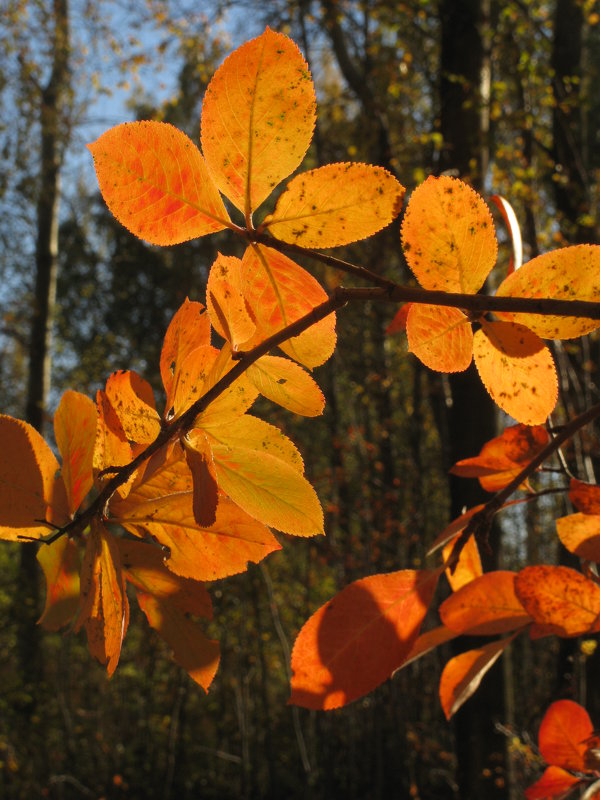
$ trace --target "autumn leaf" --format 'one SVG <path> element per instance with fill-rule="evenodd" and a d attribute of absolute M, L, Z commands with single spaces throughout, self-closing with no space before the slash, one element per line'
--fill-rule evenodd
<path fill-rule="evenodd" d="M 528 624 L 531 618 L 515 593 L 515 585 L 516 573 L 505 571 L 492 571 L 472 580 L 450 596 L 439 607 L 440 618 L 445 626 L 459 634 L 480 635 L 491 635 L 500 634 Z"/>
<path fill-rule="evenodd" d="M 225 339 L 230 342 L 233 352 L 253 337 L 256 329 L 256 323 L 250 314 L 242 292 L 241 259 L 232 256 L 228 257 L 219 253 L 210 270 L 206 292 L 207 308 L 213 328 Z"/>
<path fill-rule="evenodd" d="M 93 483 L 92 465 L 96 434 L 97 414 L 96 406 L 91 399 L 80 393 L 69 390 L 63 394 L 54 416 L 54 429 L 56 442 L 62 459 L 61 472 L 68 498 L 69 510 L 73 515 L 91 488 Z"/>
<path fill-rule="evenodd" d="M 305 416 L 313 417 L 322 414 L 325 402 L 323 394 L 313 378 L 295 362 L 280 357 L 267 355 L 262 357 L 248 368 L 248 377 L 263 396 L 294 413 Z"/>
<path fill-rule="evenodd" d="M 497 295 L 503 297 L 546 298 L 568 300 L 582 300 L 596 302 L 600 302 L 600 287 L 598 283 L 598 275 L 600 271 L 600 246 L 583 244 L 564 248 L 538 256 L 522 266 L 518 271 L 506 278 L 497 290 Z M 581 336 L 600 327 L 600 321 L 579 317 L 561 317 L 549 314 L 534 314 L 522 312 L 498 312 L 497 316 L 501 319 L 525 325 L 542 338 L 553 339 L 567 339 Z"/>
<path fill-rule="evenodd" d="M 544 772 L 541 778 L 525 790 L 525 796 L 526 800 L 552 800 L 555 798 L 564 798 L 576 785 L 580 783 L 580 779 L 559 767 L 553 766 L 548 766 Z"/>
<path fill-rule="evenodd" d="M 576 513 L 556 519 L 556 526 L 558 535 L 565 548 L 580 558 L 593 562 L 600 562 L 600 515 Z"/>
<path fill-rule="evenodd" d="M 160 371 L 162 380 L 167 396 L 166 409 L 168 413 L 172 405 L 178 376 L 185 358 L 194 350 L 202 346 L 210 345 L 211 332 L 210 327 L 210 320 L 204 306 L 198 302 L 193 302 L 186 299 L 174 315 L 166 331 L 160 357 Z"/>
<path fill-rule="evenodd" d="M 457 637 L 458 634 L 442 625 L 420 634 L 414 643 L 406 659 L 399 668 L 402 669 L 430 652 L 437 647 L 448 642 Z"/>
<path fill-rule="evenodd" d="M 101 193 L 107 205 L 117 220 L 136 236 L 154 245 L 172 245 L 221 230 L 229 225 L 229 218 L 217 189 L 211 179 L 200 151 L 186 135 L 170 124 L 154 121 L 142 121 L 121 124 L 105 132 L 95 143 L 87 145 L 93 157 Z"/>
<path fill-rule="evenodd" d="M 588 515 L 600 515 L 600 486 L 583 482 L 576 479 L 571 479 L 569 493 L 569 498 L 576 508 L 581 512 Z"/>
<path fill-rule="evenodd" d="M 563 637 L 577 636 L 588 632 L 592 633 L 600 631 L 600 586 L 577 571 L 567 567 L 538 565 L 527 567 L 520 571 L 515 581 L 515 590 L 520 602 L 536 623 L 542 625 L 550 632 Z"/>
<path fill-rule="evenodd" d="M 477 690 L 484 676 L 491 668 L 514 638 L 513 636 L 493 642 L 480 648 L 471 650 L 454 657 L 447 662 L 440 677 L 439 692 L 441 703 L 446 719 L 450 719 L 459 709 Z"/>
<path fill-rule="evenodd" d="M 106 383 L 105 390 L 106 395 L 119 420 L 127 440 L 131 442 L 146 444 L 153 442 L 161 431 L 160 418 L 155 407 L 154 397 L 152 389 L 148 382 L 132 371 L 118 371 L 110 375 Z"/>
<path fill-rule="evenodd" d="M 391 174 L 381 167 L 358 163 L 334 163 L 303 173 L 293 178 L 280 196 L 273 214 L 267 216 L 260 227 L 267 228 L 277 239 L 305 247 L 328 248 L 347 244 L 373 235 L 391 222 L 398 214 L 405 189 Z"/>
<path fill-rule="evenodd" d="M 404 303 L 398 310 L 391 321 L 385 329 L 385 334 L 390 335 L 406 331 L 407 319 L 409 311 L 413 304 L 411 303 Z"/>
<path fill-rule="evenodd" d="M 54 528 L 66 524 L 70 517 L 67 495 L 62 477 L 58 473 L 59 465 L 50 448 L 38 432 L 28 423 L 0 414 L 0 448 L 5 457 L 0 460 L 0 539 L 17 542 L 20 537 L 38 539 L 51 533 Z"/>
<path fill-rule="evenodd" d="M 186 439 L 182 439 L 186 461 L 192 475 L 193 493 L 193 510 L 194 518 L 200 527 L 209 527 L 215 523 L 218 500 L 218 487 L 216 479 L 215 470 L 211 449 L 206 436 L 202 431 L 197 431 L 194 440 L 194 447 L 186 446 Z"/>
<path fill-rule="evenodd" d="M 56 631 L 71 621 L 76 614 L 79 604 L 80 589 L 79 566 L 79 551 L 77 545 L 71 540 L 64 536 L 55 541 L 38 549 L 37 559 L 41 566 L 46 580 L 46 598 L 45 607 L 38 623 L 47 630 Z"/>
<path fill-rule="evenodd" d="M 315 121 L 315 92 L 308 66 L 295 43 L 284 35 L 267 28 L 264 33 L 235 50 L 214 74 L 203 98 L 201 125 L 201 142 L 206 161 L 216 185 L 247 218 L 285 177 L 300 165 L 312 138 Z"/>
<path fill-rule="evenodd" d="M 556 369 L 550 352 L 538 336 L 522 325 L 510 322 L 489 322 L 481 320 L 481 329 L 474 334 L 474 360 L 482 382 L 496 404 L 517 421 L 527 425 L 535 425 L 543 423 L 554 408 L 557 400 L 558 388 Z"/>
<path fill-rule="evenodd" d="M 586 710 L 579 704 L 570 700 L 560 700 L 553 703 L 547 710 L 541 723 L 538 738 L 540 753 L 548 764 L 579 772 L 586 772 L 585 757 L 587 746 L 586 740 L 593 734 L 593 726 Z"/>
<path fill-rule="evenodd" d="M 219 428 L 229 425 L 247 412 L 260 393 L 248 376 L 246 371 L 236 378 L 230 386 L 222 392 L 196 417 L 195 425 L 204 429 L 213 428 Z M 214 387 L 234 367 L 237 362 L 233 359 L 230 345 L 226 343 L 218 353 L 206 377 L 202 392 L 204 394 Z"/>
<path fill-rule="evenodd" d="M 425 365 L 434 370 L 444 372 L 457 372 L 466 370 L 471 363 L 473 351 L 473 335 L 470 320 L 457 308 L 412 303 L 406 321 L 406 329 L 409 351 L 414 353 Z"/>
<path fill-rule="evenodd" d="M 97 420 L 97 428 L 93 459 L 93 467 L 95 478 L 100 483 L 109 479 L 116 468 L 129 464 L 132 460 L 133 454 L 132 448 L 126 437 L 125 432 L 117 414 L 104 391 L 98 390 L 96 403 L 98 415 Z M 122 495 L 127 493 L 129 484 L 120 486 L 116 491 Z"/>
<path fill-rule="evenodd" d="M 292 653 L 292 691 L 290 703 L 314 709 L 328 710 L 345 705 L 373 690 L 390 676 L 408 656 L 416 640 L 437 584 L 440 571 L 403 570 L 398 572 L 376 575 L 353 582 L 311 616 L 298 635 Z"/>
<path fill-rule="evenodd" d="M 453 592 L 455 592 L 476 578 L 482 576 L 483 572 L 480 555 L 475 536 L 471 534 L 461 549 L 458 560 L 452 569 L 448 568 L 445 571 L 448 582 Z M 458 537 L 456 537 L 443 546 L 442 557 L 445 564 L 450 558 Z"/>
<path fill-rule="evenodd" d="M 408 202 L 402 225 L 402 240 L 406 260 L 418 281 L 425 289 L 464 293 L 475 293 L 481 288 L 496 261 L 497 245 L 492 216 L 485 202 L 471 187 L 459 180 L 448 176 L 430 177 L 414 190 Z"/>

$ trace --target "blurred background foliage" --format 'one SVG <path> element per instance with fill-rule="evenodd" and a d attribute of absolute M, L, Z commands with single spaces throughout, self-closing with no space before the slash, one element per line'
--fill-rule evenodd
<path fill-rule="evenodd" d="M 136 369 L 159 390 L 158 356 L 168 320 L 186 296 L 203 302 L 208 271 L 217 252 L 237 247 L 221 234 L 167 249 L 148 247 L 115 223 L 100 198 L 84 144 L 117 122 L 136 118 L 169 120 L 197 141 L 203 94 L 213 72 L 231 49 L 269 26 L 293 36 L 309 61 L 318 95 L 318 123 L 306 166 L 353 159 L 382 164 L 410 190 L 430 173 L 458 174 L 485 194 L 501 193 L 513 204 L 522 227 L 527 258 L 564 244 L 599 241 L 600 131 L 600 8 L 596 0 L 292 0 L 209 2 L 180 0 L 0 0 L 4 28 L 0 35 L 0 411 L 24 418 L 31 398 L 32 326 L 41 302 L 37 280 L 44 249 L 40 234 L 50 171 L 43 152 L 51 137 L 57 230 L 55 295 L 50 294 L 51 380 L 42 397 L 42 429 L 67 386 L 93 395 L 113 369 Z M 0 548 L 0 795 L 4 798 L 421 798 L 517 798 L 541 767 L 533 744 L 541 715 L 549 701 L 565 695 L 583 703 L 600 724 L 600 699 L 595 642 L 518 641 L 485 679 L 479 693 L 447 724 L 436 696 L 440 671 L 453 650 L 448 647 L 407 667 L 370 696 L 339 711 L 318 714 L 288 707 L 289 647 L 308 615 L 349 581 L 372 573 L 424 565 L 429 544 L 453 516 L 482 498 L 476 483 L 447 477 L 453 461 L 476 454 L 484 442 L 505 426 L 469 373 L 452 378 L 429 373 L 407 353 L 403 338 L 384 335 L 395 308 L 359 306 L 339 313 L 339 350 L 316 374 L 328 404 L 321 420 L 298 419 L 265 403 L 257 411 L 297 441 L 326 512 L 326 537 L 315 541 L 284 539 L 284 548 L 259 567 L 210 587 L 216 610 L 210 633 L 222 643 L 222 665 L 207 697 L 170 659 L 168 651 L 134 611 L 118 670 L 111 681 L 89 656 L 82 636 L 42 633 L 35 625 L 43 603 L 40 572 L 15 545 Z M 527 563 L 568 563 L 556 540 L 553 519 L 568 511 L 559 494 L 507 516 L 495 535 L 489 566 L 517 569 Z M 554 348 L 561 375 L 561 398 L 554 425 L 598 399 L 598 338 L 591 337 Z M 399 281 L 411 281 L 399 248 L 399 221 L 371 241 L 335 252 Z M 566 450 L 566 465 L 582 480 L 594 480 L 598 467 L 598 430 L 588 430 Z M 506 274 L 511 245 L 498 218 L 501 248 L 494 284 Z M 302 261 L 330 289 L 341 280 L 336 273 Z M 541 475 L 538 486 L 565 485 L 564 475 Z"/>

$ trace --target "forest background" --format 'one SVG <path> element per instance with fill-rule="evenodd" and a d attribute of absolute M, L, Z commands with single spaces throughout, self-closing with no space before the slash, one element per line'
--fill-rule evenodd
<path fill-rule="evenodd" d="M 309 63 L 317 89 L 318 123 L 306 167 L 351 159 L 383 165 L 411 190 L 429 174 L 458 174 L 487 196 L 498 192 L 513 204 L 522 228 L 526 259 L 560 245 L 600 241 L 598 210 L 600 175 L 600 7 L 596 1 L 486 0 L 225 2 L 2 0 L 0 44 L 0 151 L 0 410 L 44 428 L 67 386 L 93 396 L 112 370 L 134 368 L 158 388 L 159 351 L 168 321 L 186 296 L 203 302 L 207 275 L 221 242 L 219 235 L 160 251 L 135 239 L 113 220 L 99 195 L 84 143 L 126 118 L 171 121 L 197 141 L 203 94 L 211 75 L 232 48 L 269 26 L 294 37 Z M 37 625 L 44 594 L 33 546 L 0 548 L 0 793 L 1 797 L 409 798 L 518 798 L 542 769 L 534 744 L 541 715 L 553 698 L 575 698 L 600 723 L 599 655 L 592 640 L 517 641 L 487 675 L 479 691 L 447 724 L 436 695 L 441 669 L 452 647 L 410 665 L 366 698 L 336 712 L 316 713 L 289 707 L 289 647 L 306 618 L 338 589 L 366 574 L 424 565 L 429 545 L 450 519 L 482 499 L 478 483 L 448 475 L 453 462 L 476 454 L 506 423 L 470 371 L 450 377 L 431 372 L 407 354 L 404 338 L 385 335 L 395 309 L 369 305 L 340 312 L 336 355 L 315 374 L 328 398 L 324 417 L 306 422 L 265 404 L 262 413 L 297 441 L 326 513 L 326 538 L 284 541 L 284 549 L 242 575 L 210 587 L 216 614 L 209 633 L 222 644 L 222 666 L 207 696 L 171 661 L 168 649 L 135 614 L 113 679 L 89 657 L 82 637 L 43 633 Z M 494 535 L 488 567 L 518 569 L 528 563 L 571 563 L 557 543 L 553 519 L 570 511 L 564 493 L 504 516 Z M 561 378 L 557 423 L 598 401 L 598 335 L 554 347 Z M 375 240 L 352 247 L 352 259 L 397 281 L 410 282 L 394 224 Z M 598 430 L 587 429 L 569 453 L 582 480 L 594 481 L 599 469 Z M 501 251 L 490 289 L 506 276 L 511 246 L 498 217 Z M 337 284 L 337 275 L 309 265 L 326 287 Z M 53 335 L 49 353 L 39 344 L 49 327 Z M 551 473 L 539 476 L 540 489 L 555 479 Z"/>

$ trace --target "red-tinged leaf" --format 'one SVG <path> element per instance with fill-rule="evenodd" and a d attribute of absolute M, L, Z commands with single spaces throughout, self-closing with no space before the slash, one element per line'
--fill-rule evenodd
<path fill-rule="evenodd" d="M 448 661 L 444 668 L 440 679 L 439 690 L 440 700 L 445 716 L 449 720 L 459 709 L 477 690 L 484 676 L 494 664 L 515 636 L 511 636 L 505 639 L 493 642 L 480 648 L 469 651 L 456 656 Z"/>
<path fill-rule="evenodd" d="M 579 511 L 588 515 L 600 515 L 600 486 L 596 484 L 589 484 L 575 479 L 571 479 L 569 495 L 570 500 Z"/>
<path fill-rule="evenodd" d="M 490 198 L 496 205 L 500 211 L 507 227 L 512 245 L 512 251 L 508 271 L 509 275 L 521 267 L 523 260 L 523 246 L 521 232 L 517 217 L 512 206 L 505 198 L 500 195 L 494 194 Z"/>
<path fill-rule="evenodd" d="M 466 543 L 462 548 L 457 562 L 453 569 L 446 568 L 446 577 L 453 592 L 457 591 L 465 585 L 477 578 L 482 576 L 483 572 L 480 555 L 475 536 L 471 534 Z M 453 548 L 456 542 L 457 537 L 445 545 L 443 551 L 443 556 L 444 564 L 450 558 Z"/>
<path fill-rule="evenodd" d="M 311 616 L 298 635 L 292 652 L 292 691 L 290 703 L 308 708 L 327 710 L 345 705 L 375 689 L 403 664 L 415 643 L 435 590 L 440 571 L 403 570 L 398 572 L 376 575 L 353 582 Z"/>
<path fill-rule="evenodd" d="M 159 599 L 170 603 L 182 612 L 212 620 L 212 605 L 210 596 L 203 583 L 176 575 L 166 567 L 164 560 L 164 552 L 155 545 L 124 539 L 118 541 L 122 564 L 127 581 L 138 589 Z"/>
<path fill-rule="evenodd" d="M 400 668 L 402 669 L 433 650 L 437 647 L 448 642 L 457 637 L 456 633 L 442 625 L 419 635 L 411 649 L 406 659 L 402 664 Z"/>
<path fill-rule="evenodd" d="M 258 338 L 262 340 L 294 322 L 328 299 L 327 295 L 320 285 L 308 272 L 285 256 L 272 249 L 260 246 L 251 246 L 246 249 L 242 262 L 242 275 L 244 296 L 256 319 L 260 334 Z M 282 344 L 281 349 L 288 355 L 311 370 L 326 361 L 334 351 L 336 342 L 335 325 L 335 314 L 332 313 L 299 335 Z"/>
<path fill-rule="evenodd" d="M 556 519 L 557 534 L 565 548 L 582 559 L 593 562 L 600 562 L 600 515 L 576 513 Z"/>
<path fill-rule="evenodd" d="M 61 471 L 67 494 L 70 512 L 74 513 L 79 507 L 82 501 L 92 487 L 93 481 L 92 465 L 96 433 L 97 415 L 96 407 L 92 400 L 84 395 L 68 389 L 63 395 L 54 416 L 54 429 L 56 442 L 62 459 Z"/>
<path fill-rule="evenodd" d="M 149 623 L 172 649 L 174 660 L 184 669 L 197 684 L 207 691 L 217 671 L 219 662 L 219 642 L 208 639 L 197 623 L 193 622 L 174 604 L 137 590 L 138 602 Z"/>
<path fill-rule="evenodd" d="M 518 475 L 526 464 L 545 447 L 549 440 L 549 436 L 544 426 L 530 426 L 518 424 L 505 429 L 501 435 L 484 444 L 479 456 L 458 461 L 449 471 L 459 477 L 478 478 L 482 487 L 487 491 L 495 492 L 504 488 Z"/>
<path fill-rule="evenodd" d="M 154 441 L 161 430 L 160 418 L 156 410 L 153 392 L 150 384 L 133 371 L 119 371 L 111 374 L 106 383 L 105 391 L 108 399 L 118 417 L 125 435 L 130 442 L 146 444 Z"/>
<path fill-rule="evenodd" d="M 406 331 L 407 318 L 409 311 L 412 306 L 412 303 L 406 303 L 399 308 L 394 317 L 385 330 L 385 334 L 390 335 Z"/>
<path fill-rule="evenodd" d="M 503 296 L 573 300 L 600 301 L 600 286 L 598 282 L 598 275 L 600 271 L 600 246 L 583 244 L 564 248 L 538 256 L 522 266 L 518 271 L 506 278 L 497 290 L 497 296 Z M 567 339 L 581 336 L 600 327 L 600 321 L 584 318 L 524 313 L 500 312 L 497 316 L 505 320 L 512 321 L 525 325 L 542 338 L 551 339 Z"/>
<path fill-rule="evenodd" d="M 324 409 L 325 399 L 319 387 L 311 376 L 295 362 L 288 359 L 275 356 L 263 356 L 248 368 L 248 376 L 259 392 L 265 397 L 285 408 L 300 415 L 312 417 L 321 415 Z"/>
<path fill-rule="evenodd" d="M 97 395 L 97 400 L 96 404 L 98 413 L 95 445 L 93 459 L 94 474 L 103 473 L 100 482 L 104 482 L 112 477 L 111 470 L 132 462 L 133 454 L 131 446 L 127 440 L 125 432 L 117 415 L 105 392 L 98 390 Z M 121 487 L 116 491 L 122 495 L 127 494 L 129 483 Z M 107 474 L 102 472 L 108 470 Z"/>
<path fill-rule="evenodd" d="M 600 631 L 600 586 L 569 567 L 540 565 L 528 567 L 520 571 L 515 582 L 515 591 L 521 603 L 536 623 L 545 626 L 547 630 L 561 637 L 569 637 Z"/>
<path fill-rule="evenodd" d="M 193 510 L 194 518 L 200 527 L 209 527 L 215 523 L 218 498 L 218 489 L 212 453 L 206 435 L 201 431 L 197 431 L 194 440 L 194 447 L 184 446 L 186 461 L 192 475 L 193 489 Z"/>
<path fill-rule="evenodd" d="M 56 631 L 71 621 L 78 610 L 80 591 L 79 566 L 79 550 L 74 542 L 63 536 L 52 543 L 41 547 L 37 553 L 37 558 L 42 568 L 46 581 L 46 601 L 43 613 L 38 623 L 47 630 Z"/>
<path fill-rule="evenodd" d="M 483 384 L 497 405 L 516 420 L 527 425 L 542 424 L 555 407 L 558 394 L 558 386 L 556 369 L 550 352 L 538 336 L 522 325 L 508 322 L 489 322 L 481 320 L 482 328 L 474 334 L 474 355 L 475 363 Z"/>
<path fill-rule="evenodd" d="M 90 653 L 102 664 L 106 666 L 109 678 L 114 672 L 119 660 L 122 643 L 129 622 L 129 609 L 117 540 L 103 527 L 92 525 L 83 559 L 80 582 L 80 608 L 75 628 L 75 632 L 85 626 Z"/>
<path fill-rule="evenodd" d="M 528 624 L 531 618 L 515 594 L 515 573 L 507 571 L 493 571 L 485 574 L 471 581 L 445 600 L 439 608 L 440 617 L 444 625 L 459 634 L 480 635 L 493 635 L 505 633 Z"/>
<path fill-rule="evenodd" d="M 235 257 L 224 256 L 219 253 L 210 270 L 206 295 L 208 312 L 213 326 L 218 333 L 231 344 L 234 351 L 253 337 L 256 329 L 256 324 L 249 312 L 242 291 L 241 266 L 241 260 Z"/>
<path fill-rule="evenodd" d="M 0 415 L 0 539 L 18 541 L 20 536 L 38 539 L 51 533 L 53 528 L 65 524 L 70 518 L 68 501 L 63 480 L 58 473 L 59 465 L 49 446 L 33 427 L 24 422 L 5 415 Z"/>
<path fill-rule="evenodd" d="M 166 411 L 171 408 L 177 375 L 183 362 L 187 355 L 198 347 L 210 345 L 210 321 L 203 305 L 197 302 L 192 302 L 186 299 L 172 318 L 165 335 L 160 358 L 160 370 L 163 383 L 167 396 Z"/>
<path fill-rule="evenodd" d="M 293 40 L 267 28 L 264 33 L 235 50 L 215 73 L 207 88 L 203 101 L 201 124 L 201 142 L 207 163 L 218 188 L 247 216 L 255 210 L 277 185 L 300 165 L 312 138 L 315 120 L 315 93 L 308 66 Z"/>
<path fill-rule="evenodd" d="M 406 324 L 409 351 L 413 353 L 430 369 L 443 372 L 457 372 L 466 370 L 471 363 L 473 351 L 473 334 L 470 320 L 457 308 L 412 303 L 408 314 Z"/>
<path fill-rule="evenodd" d="M 538 738 L 540 752 L 546 763 L 575 771 L 586 771 L 585 762 L 585 756 L 588 745 L 586 740 L 593 734 L 593 726 L 587 711 L 579 704 L 570 700 L 560 700 L 550 705 L 541 722 Z"/>
<path fill-rule="evenodd" d="M 557 766 L 548 766 L 540 779 L 525 790 L 525 796 L 526 800 L 564 800 L 580 781 L 577 777 Z"/>
<path fill-rule="evenodd" d="M 227 228 L 229 219 L 226 209 L 198 148 L 184 133 L 166 122 L 142 121 L 121 124 L 107 131 L 95 142 L 87 146 L 92 154 L 101 193 L 107 205 L 117 220 L 136 236 L 156 245 L 173 245 Z"/>
<path fill-rule="evenodd" d="M 389 224 L 399 213 L 405 189 L 390 173 L 381 167 L 358 163 L 333 163 L 298 175 L 292 179 L 278 200 L 274 212 L 266 217 L 261 227 L 269 229 L 273 236 L 283 241 L 306 247 L 328 248 L 348 244 L 371 236 Z"/>
<path fill-rule="evenodd" d="M 402 226 L 402 240 L 407 262 L 420 284 L 426 289 L 468 293 L 475 293 L 482 287 L 496 260 L 497 245 L 491 213 L 482 198 L 469 186 L 457 179 L 446 176 L 436 177 L 431 176 L 413 191 L 407 206 Z"/>

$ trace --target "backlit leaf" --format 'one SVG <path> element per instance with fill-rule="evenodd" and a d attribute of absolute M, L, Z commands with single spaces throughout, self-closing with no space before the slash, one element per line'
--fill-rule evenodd
<path fill-rule="evenodd" d="M 509 275 L 522 266 L 523 258 L 523 243 L 518 219 L 512 206 L 502 195 L 493 194 L 490 198 L 496 205 L 500 211 L 507 228 L 512 246 L 512 250 L 508 270 Z"/>
<path fill-rule="evenodd" d="M 441 703 L 445 716 L 449 720 L 458 710 L 475 692 L 479 686 L 483 677 L 495 663 L 514 637 L 509 637 L 502 640 L 492 642 L 480 648 L 471 650 L 454 657 L 447 662 L 440 677 L 439 692 Z"/>
<path fill-rule="evenodd" d="M 583 300 L 600 302 L 600 285 L 598 281 L 600 270 L 600 246 L 583 244 L 564 248 L 541 255 L 524 264 L 518 271 L 506 278 L 497 290 L 497 296 L 503 296 L 573 300 Z M 600 321 L 586 318 L 568 317 L 523 313 L 501 312 L 496 315 L 505 320 L 511 320 L 525 325 L 542 338 L 555 339 L 567 339 L 581 336 L 600 327 Z"/>
<path fill-rule="evenodd" d="M 206 428 L 223 427 L 243 415 L 252 405 L 259 394 L 258 390 L 250 380 L 245 371 L 224 391 L 219 394 L 196 418 L 195 423 L 198 427 Z M 202 394 L 205 394 L 234 367 L 237 362 L 233 360 L 230 344 L 225 343 L 223 347 L 217 354 L 205 379 Z"/>
<path fill-rule="evenodd" d="M 170 409 L 172 402 L 172 397 L 176 388 L 176 378 L 184 360 L 189 353 L 201 346 L 210 345 L 210 320 L 204 306 L 198 302 L 193 302 L 186 299 L 172 318 L 165 335 L 160 358 L 160 370 L 164 388 L 167 394 L 166 409 Z"/>
<path fill-rule="evenodd" d="M 202 149 L 213 178 L 220 189 L 242 213 L 248 214 L 255 210 L 277 185 L 300 165 L 312 138 L 315 120 L 315 93 L 308 66 L 293 40 L 268 28 L 260 36 L 242 45 L 230 55 L 212 77 L 203 99 L 201 126 Z"/>
<path fill-rule="evenodd" d="M 596 484 L 589 484 L 572 478 L 570 485 L 569 498 L 576 508 L 585 514 L 592 515 L 600 515 L 600 486 Z"/>
<path fill-rule="evenodd" d="M 398 310 L 392 320 L 385 329 L 385 334 L 390 335 L 401 332 L 406 331 L 407 318 L 409 311 L 413 304 L 411 303 L 404 303 Z"/>
<path fill-rule="evenodd" d="M 128 464 L 132 461 L 133 455 L 131 446 L 127 440 L 123 427 L 113 407 L 104 391 L 98 390 L 97 395 L 97 428 L 93 460 L 93 466 L 95 474 L 108 470 L 102 477 L 103 481 L 109 480 L 113 474 L 112 469 Z M 127 485 L 116 490 L 122 495 L 127 493 Z"/>
<path fill-rule="evenodd" d="M 240 258 L 223 256 L 219 253 L 210 270 L 206 292 L 207 308 L 213 327 L 223 338 L 229 341 L 234 351 L 241 345 L 248 341 L 255 334 L 256 324 L 249 312 L 242 292 L 241 269 L 241 262 Z"/>
<path fill-rule="evenodd" d="M 110 375 L 106 383 L 105 391 L 109 401 L 118 417 L 126 437 L 129 441 L 137 443 L 152 443 L 161 430 L 160 419 L 155 407 L 154 397 L 152 389 L 148 382 L 132 371 L 118 371 Z"/>
<path fill-rule="evenodd" d="M 531 618 L 515 594 L 515 573 L 507 571 L 492 571 L 472 580 L 445 600 L 439 607 L 440 617 L 444 625 L 459 634 L 480 635 L 491 635 L 500 634 L 528 624 Z"/>
<path fill-rule="evenodd" d="M 192 475 L 193 489 L 193 510 L 194 518 L 200 527 L 209 527 L 215 523 L 218 498 L 218 490 L 212 453 L 205 434 L 201 431 L 197 431 L 194 440 L 194 448 L 184 446 L 186 461 Z"/>
<path fill-rule="evenodd" d="M 470 321 L 459 309 L 432 305 L 411 304 L 406 321 L 406 329 L 409 351 L 414 353 L 429 369 L 444 372 L 457 372 L 466 370 L 471 363 L 473 350 L 473 335 Z"/>
<path fill-rule="evenodd" d="M 476 578 L 480 577 L 483 573 L 480 555 L 475 536 L 471 535 L 467 540 L 465 545 L 461 549 L 458 561 L 453 569 L 446 568 L 446 577 L 453 592 L 455 592 Z M 445 545 L 443 549 L 443 559 L 445 563 L 450 556 L 457 537 Z"/>
<path fill-rule="evenodd" d="M 340 707 L 370 692 L 388 678 L 407 658 L 416 640 L 436 587 L 440 571 L 403 570 L 396 572 L 371 576 L 351 583 L 310 617 L 298 635 L 292 652 L 292 686 L 291 703 L 309 708 L 326 710 Z"/>
<path fill-rule="evenodd" d="M 484 508 L 484 504 L 480 504 L 466 511 L 454 520 L 436 537 L 427 554 L 430 555 L 450 541 L 456 539 L 461 532 L 465 529 L 473 516 Z"/>
<path fill-rule="evenodd" d="M 251 246 L 246 249 L 242 262 L 242 274 L 244 295 L 255 317 L 263 339 L 297 320 L 328 299 L 327 295 L 317 281 L 305 270 L 290 259 L 274 250 L 260 246 Z M 333 313 L 312 326 L 301 334 L 283 343 L 280 347 L 288 355 L 310 369 L 324 363 L 332 354 L 336 344 L 335 323 L 335 314 Z"/>
<path fill-rule="evenodd" d="M 458 634 L 442 625 L 431 630 L 420 634 L 414 643 L 406 659 L 402 664 L 400 668 L 402 669 L 433 650 L 437 647 L 448 642 L 457 637 Z"/>
<path fill-rule="evenodd" d="M 295 413 L 305 416 L 313 417 L 322 414 L 325 402 L 323 394 L 313 378 L 296 363 L 287 359 L 275 356 L 263 356 L 248 368 L 248 377 L 263 396 L 283 407 Z"/>
<path fill-rule="evenodd" d="M 592 633 L 600 630 L 600 586 L 569 567 L 540 565 L 525 568 L 519 572 L 515 582 L 515 591 L 520 601 L 536 623 L 545 626 L 548 631 L 562 637 L 577 636 L 588 632 Z"/>
<path fill-rule="evenodd" d="M 600 515 L 575 513 L 557 519 L 556 524 L 558 536 L 566 549 L 583 559 L 594 562 L 600 562 Z"/>
<path fill-rule="evenodd" d="M 96 433 L 97 411 L 94 402 L 86 396 L 75 391 L 67 390 L 63 395 L 54 416 L 54 429 L 56 442 L 62 459 L 61 472 L 64 481 L 71 514 L 76 511 L 91 488 L 93 483 L 92 464 Z"/>
<path fill-rule="evenodd" d="M 64 536 L 49 544 L 39 548 L 37 554 L 37 558 L 42 568 L 46 581 L 46 598 L 45 607 L 39 622 L 46 630 L 56 631 L 71 621 L 78 610 L 80 590 L 79 567 L 79 553 L 77 545 L 71 540 Z"/>
<path fill-rule="evenodd" d="M 217 671 L 219 662 L 219 643 L 208 638 L 197 624 L 189 619 L 177 606 L 170 602 L 137 590 L 137 597 L 140 607 L 146 616 L 150 626 L 154 628 L 172 649 L 174 660 L 187 671 L 191 678 L 207 692 Z"/>
<path fill-rule="evenodd" d="M 155 121 L 142 121 L 121 124 L 107 131 L 95 142 L 87 146 L 93 156 L 96 173 L 103 198 L 116 219 L 136 236 L 156 245 L 171 245 L 221 230 L 227 226 L 229 219 L 219 193 L 210 176 L 199 149 L 185 134 L 169 124 Z"/>
<path fill-rule="evenodd" d="M 496 261 L 497 245 L 492 216 L 485 202 L 471 187 L 459 180 L 448 176 L 430 177 L 415 189 L 408 202 L 402 225 L 402 241 L 407 262 L 420 284 L 427 289 L 466 293 L 475 293 L 481 288 Z"/>
<path fill-rule="evenodd" d="M 182 361 L 178 368 L 168 402 L 170 420 L 178 418 L 197 400 L 206 393 L 207 383 L 218 357 L 219 351 L 211 346 L 205 345 L 192 350 Z"/>
<path fill-rule="evenodd" d="M 4 456 L 0 461 L 0 539 L 15 541 L 21 536 L 37 539 L 52 532 L 53 526 L 60 526 L 68 522 L 70 516 L 64 482 L 58 473 L 59 465 L 49 446 L 35 429 L 27 423 L 4 415 L 0 415 L 0 449 Z"/>
<path fill-rule="evenodd" d="M 585 760 L 585 755 L 587 748 L 587 739 L 593 734 L 593 726 L 587 711 L 578 703 L 565 699 L 552 703 L 547 710 L 541 723 L 538 738 L 540 753 L 547 763 L 575 771 L 586 771 Z"/>
<path fill-rule="evenodd" d="M 474 358 L 477 369 L 484 385 L 497 405 L 516 420 L 527 425 L 542 424 L 555 407 L 558 394 L 558 385 L 555 365 L 549 350 L 538 336 L 522 325 L 509 322 L 489 322 L 482 320 L 482 328 L 474 334 Z"/>
<path fill-rule="evenodd" d="M 373 235 L 391 222 L 398 214 L 405 189 L 391 174 L 381 167 L 358 163 L 335 163 L 302 173 L 293 178 L 279 198 L 274 213 L 266 217 L 261 227 L 267 228 L 278 239 L 305 247 L 327 248 L 347 244 Z"/>
<path fill-rule="evenodd" d="M 570 790 L 580 783 L 580 779 L 559 767 L 551 765 L 545 770 L 541 778 L 525 790 L 525 796 L 526 800 L 560 800 L 566 797 Z"/>

